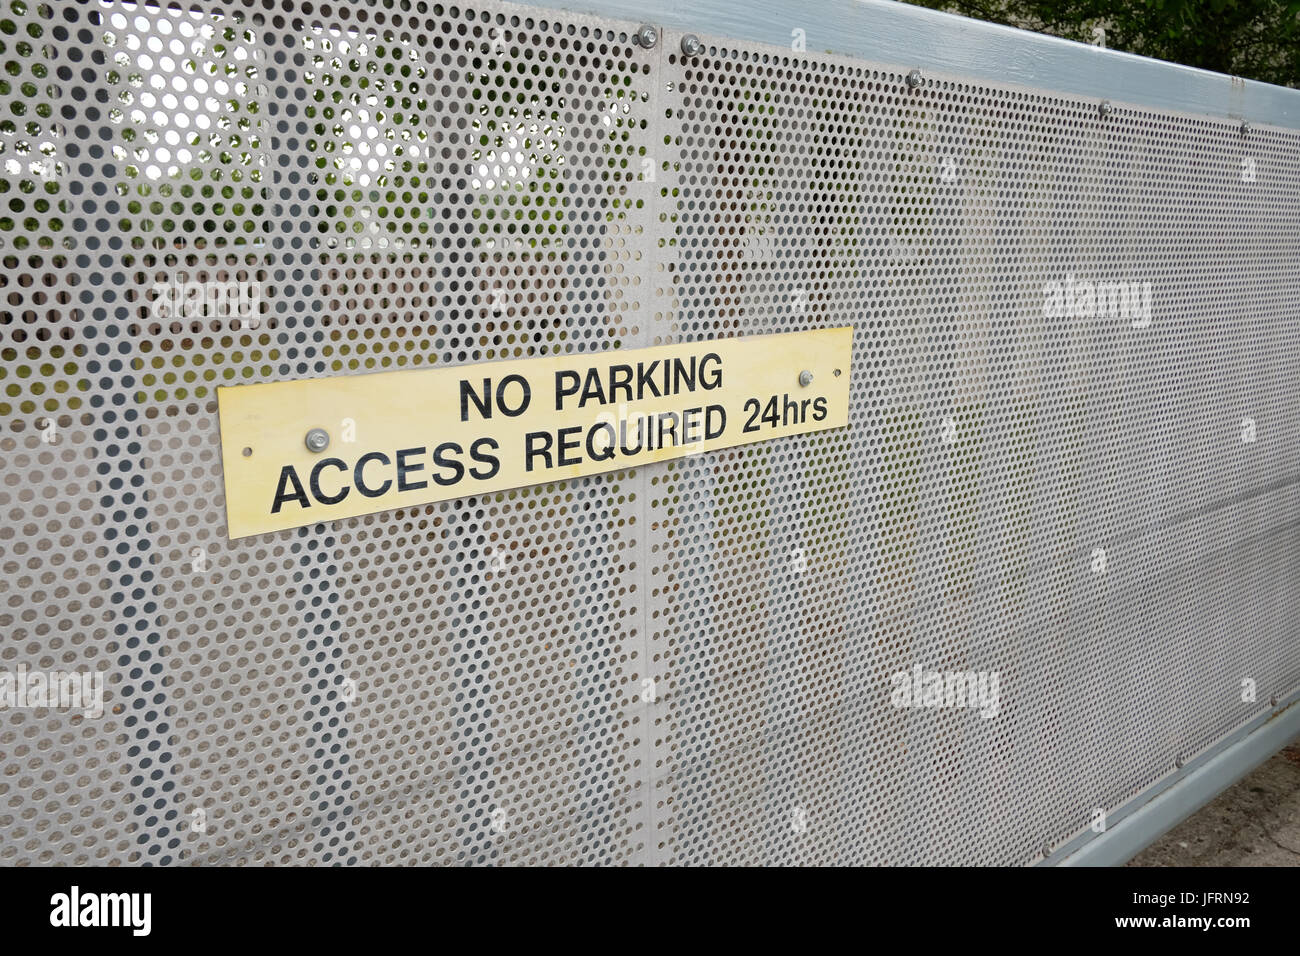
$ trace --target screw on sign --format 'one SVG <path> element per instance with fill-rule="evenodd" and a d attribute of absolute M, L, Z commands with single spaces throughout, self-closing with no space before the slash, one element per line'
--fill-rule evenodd
<path fill-rule="evenodd" d="M 313 452 L 319 452 L 323 451 L 328 447 L 330 439 L 328 434 L 324 429 L 318 428 L 313 428 L 306 433 L 305 440 L 305 444 L 308 449 Z"/>

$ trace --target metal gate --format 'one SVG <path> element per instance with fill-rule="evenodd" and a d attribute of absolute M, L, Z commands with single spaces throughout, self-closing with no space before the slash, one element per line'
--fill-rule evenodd
<path fill-rule="evenodd" d="M 0 670 L 101 675 L 105 712 L 54 706 L 0 709 L 0 864 L 1029 864 L 1080 842 L 1287 705 L 1300 685 L 1300 348 L 1300 94 L 1016 34 L 973 31 L 968 21 L 870 4 L 669 4 L 651 38 L 626 2 L 596 16 L 492 2 L 259 0 L 171 3 L 5 0 L 0 17 L 0 257 Z M 227 539 L 215 388 L 850 325 L 854 330 L 851 426 L 641 468 L 235 540 Z M 1106 98 L 1035 83 L 1018 61 L 945 73 L 922 48 L 965 49 L 971 63 L 1010 44 L 1099 62 L 1077 89 L 1145 70 L 1169 83 Z M 994 674 L 1001 697 L 988 709 L 899 700 L 897 675 Z M 919 32 L 890 44 L 880 27 L 903 19 Z M 1204 112 L 1160 104 L 1205 89 Z"/>

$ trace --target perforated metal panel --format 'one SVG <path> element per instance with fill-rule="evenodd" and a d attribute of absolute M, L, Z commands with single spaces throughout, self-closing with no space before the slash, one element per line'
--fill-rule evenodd
<path fill-rule="evenodd" d="M 629 22 L 485 2 L 5 2 L 0 19 L 0 243 L 5 301 L 0 323 L 0 668 L 102 672 L 108 711 L 97 720 L 68 708 L 0 709 L 0 864 L 1029 863 L 1084 830 L 1300 685 L 1300 408 L 1300 133 L 1166 111 L 1003 86 L 886 64 L 711 38 L 689 59 L 672 29 L 646 50 Z M 842 326 L 855 329 L 851 427 L 690 457 L 673 463 L 230 541 L 226 538 L 215 387 Z M 1000 673 L 1001 712 L 894 707 L 890 676 L 915 667 Z M 1072 282 L 1150 283 L 1149 315 L 1051 316 L 1045 289 Z M 244 289 L 252 310 L 175 307 L 185 283 Z"/>

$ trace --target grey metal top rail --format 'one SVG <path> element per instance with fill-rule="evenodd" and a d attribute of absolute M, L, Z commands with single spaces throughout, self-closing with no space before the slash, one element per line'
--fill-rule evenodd
<path fill-rule="evenodd" d="M 887 0 L 664 0 L 648 4 L 645 0 L 523 0 L 531 5 L 634 19 L 641 19 L 677 29 L 716 34 L 750 41 L 789 46 L 794 29 L 804 30 L 808 51 L 861 57 L 966 74 L 971 78 L 1046 88 L 1062 93 L 1122 101 L 1130 104 L 1300 129 L 1300 90 L 1234 77 Z"/>

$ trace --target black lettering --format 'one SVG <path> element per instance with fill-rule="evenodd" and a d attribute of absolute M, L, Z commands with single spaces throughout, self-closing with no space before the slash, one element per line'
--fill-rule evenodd
<path fill-rule="evenodd" d="M 531 389 L 526 379 L 517 374 L 512 374 L 505 377 L 498 386 L 496 396 L 497 405 L 503 413 L 509 417 L 517 417 L 527 409 L 531 400 Z M 513 410 L 506 405 L 505 398 L 505 387 L 513 382 L 520 385 L 522 389 L 522 403 Z"/>
<path fill-rule="evenodd" d="M 407 456 L 425 454 L 426 450 L 424 447 L 418 447 L 399 450 L 396 454 L 397 488 L 399 492 L 418 490 L 427 488 L 427 481 L 422 480 L 417 483 L 408 483 L 406 477 L 408 473 L 424 471 L 423 463 L 416 464 L 406 462 Z"/>
<path fill-rule="evenodd" d="M 814 411 L 813 420 L 819 422 L 824 421 L 828 413 L 826 397 L 822 396 L 817 398 L 813 403 Z"/>
<path fill-rule="evenodd" d="M 300 501 L 302 508 L 310 507 L 310 502 L 293 467 L 287 464 L 282 469 L 274 502 L 270 514 L 278 514 L 283 504 L 288 501 Z M 288 482 L 292 483 L 294 490 L 294 494 L 286 494 L 285 488 Z"/>
<path fill-rule="evenodd" d="M 653 360 L 648 367 L 642 363 L 638 363 L 637 370 L 637 395 L 638 401 L 646 394 L 647 388 L 654 397 L 662 397 L 657 385 L 650 377 L 659 363 L 659 360 Z"/>
<path fill-rule="evenodd" d="M 711 440 L 720 437 L 725 430 L 726 422 L 726 414 L 725 407 L 720 405 L 711 405 L 707 407 L 705 414 L 705 440 Z M 718 413 L 719 421 L 716 429 L 711 428 L 710 424 L 714 412 Z"/>
<path fill-rule="evenodd" d="M 658 445 L 661 449 L 670 445 L 675 446 L 678 444 L 676 438 L 678 415 L 674 412 L 666 412 L 658 415 Z M 666 432 L 673 441 L 668 442 L 663 439 Z M 666 419 L 670 420 L 670 424 L 668 428 L 663 427 Z"/>
<path fill-rule="evenodd" d="M 682 444 L 693 444 L 699 441 L 698 430 L 701 424 L 700 415 L 704 409 L 701 408 L 686 409 L 682 414 Z"/>
<path fill-rule="evenodd" d="M 722 386 L 722 378 L 721 357 L 715 353 L 708 353 L 700 360 L 699 375 L 701 387 L 708 391 Z M 716 367 L 710 375 L 706 367 L 712 360 Z"/>
<path fill-rule="evenodd" d="M 435 448 L 433 455 L 433 462 L 440 468 L 452 468 L 453 477 L 447 478 L 439 474 L 433 475 L 434 481 L 441 486 L 450 486 L 459 483 L 463 477 L 465 469 L 463 464 L 456 458 L 447 459 L 444 454 L 449 451 L 456 456 L 460 456 L 462 452 L 461 446 L 454 442 L 444 442 Z"/>
<path fill-rule="evenodd" d="M 571 450 L 576 450 L 579 446 L 580 442 L 577 438 L 569 439 L 582 431 L 580 426 L 559 429 L 557 433 L 559 443 L 558 466 L 565 466 L 581 464 L 581 458 L 576 457 L 570 458 L 565 454 Z"/>
<path fill-rule="evenodd" d="M 577 371 L 570 370 L 562 370 L 555 373 L 555 410 L 560 412 L 563 408 L 563 398 L 567 396 L 577 394 L 581 384 L 581 379 Z M 565 380 L 571 380 L 573 387 L 567 388 L 564 384 Z"/>
<path fill-rule="evenodd" d="M 354 469 L 353 483 L 361 494 L 367 497 L 380 497 L 388 491 L 392 483 L 391 479 L 385 479 L 382 485 L 377 489 L 371 489 L 364 482 L 364 468 L 371 461 L 379 461 L 386 466 L 390 464 L 390 460 L 383 452 L 371 452 L 362 456 L 358 461 Z"/>
<path fill-rule="evenodd" d="M 550 469 L 552 465 L 552 458 L 550 450 L 552 442 L 552 435 L 548 432 L 534 432 L 526 435 L 526 472 L 531 472 L 533 468 L 533 459 L 536 454 L 545 457 L 545 468 Z M 536 441 L 543 441 L 541 449 L 534 447 Z"/>
<path fill-rule="evenodd" d="M 624 364 L 619 364 L 610 367 L 610 393 L 608 397 L 609 402 L 614 404 L 618 399 L 618 393 L 621 389 L 626 394 L 626 402 L 630 403 L 633 401 L 631 384 L 634 372 L 631 366 Z"/>
<path fill-rule="evenodd" d="M 588 457 L 596 461 L 607 461 L 615 457 L 616 453 L 615 443 L 617 439 L 613 425 L 605 422 L 596 425 L 587 433 L 586 448 Z M 601 430 L 608 430 L 608 443 L 604 446 L 603 451 L 595 449 L 593 440 L 596 433 Z"/>
<path fill-rule="evenodd" d="M 642 420 L 638 417 L 636 420 L 636 445 L 633 449 L 628 447 L 628 432 L 629 420 L 625 418 L 620 422 L 620 430 L 621 434 L 620 443 L 620 449 L 623 455 L 630 456 L 639 453 L 642 449 L 644 430 L 642 424 Z"/>
<path fill-rule="evenodd" d="M 470 453 L 472 459 L 477 463 L 490 466 L 483 474 L 476 468 L 470 468 L 470 475 L 479 480 L 487 480 L 493 478 L 500 470 L 500 461 L 496 455 L 480 452 L 480 446 L 488 446 L 494 451 L 500 450 L 498 443 L 492 438 L 485 437 L 476 440 L 471 446 Z"/>
<path fill-rule="evenodd" d="M 337 458 L 328 458 L 320 461 L 314 466 L 310 474 L 309 483 L 312 495 L 321 504 L 332 505 L 342 502 L 352 489 L 344 482 L 338 494 L 329 497 L 323 493 L 320 486 L 320 475 L 323 468 L 327 466 L 334 467 L 345 473 L 348 468 L 346 462 Z"/>
<path fill-rule="evenodd" d="M 792 399 L 788 393 L 783 395 L 782 424 L 788 426 L 792 424 L 800 424 L 798 399 Z"/>
<path fill-rule="evenodd" d="M 469 413 L 468 408 L 471 399 L 477 407 L 481 416 L 485 419 L 490 419 L 492 414 L 491 403 L 491 378 L 483 378 L 483 393 L 481 399 L 468 381 L 462 380 L 460 384 L 461 422 L 467 421 Z"/>
<path fill-rule="evenodd" d="M 673 383 L 673 392 L 678 395 L 683 391 L 682 382 L 685 378 L 687 385 L 686 391 L 695 391 L 696 357 L 692 355 L 689 361 L 689 366 L 684 365 L 680 358 L 675 358 L 673 365 L 674 376 Z"/>
<path fill-rule="evenodd" d="M 589 400 L 593 400 L 598 404 L 605 404 L 605 397 L 598 369 L 594 367 L 588 370 L 582 398 L 579 403 L 580 408 L 585 406 Z"/>

